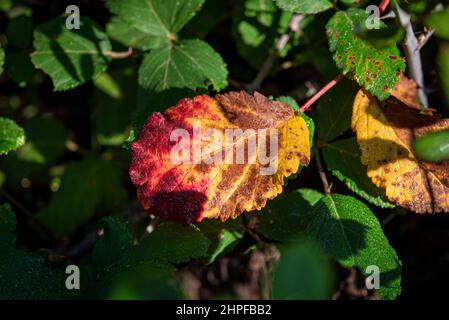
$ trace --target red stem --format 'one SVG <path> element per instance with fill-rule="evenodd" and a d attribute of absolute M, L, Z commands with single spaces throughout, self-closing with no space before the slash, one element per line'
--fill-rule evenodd
<path fill-rule="evenodd" d="M 126 52 L 119 52 L 109 51 L 103 52 L 103 55 L 110 57 L 114 59 L 122 59 L 127 58 L 131 56 L 133 52 L 133 50 L 130 46 Z"/>
<path fill-rule="evenodd" d="M 381 4 L 379 6 L 380 14 L 382 14 L 386 9 L 389 4 L 390 1 L 388 0 L 382 0 Z"/>
<path fill-rule="evenodd" d="M 344 78 L 344 74 L 340 74 L 326 85 L 312 97 L 303 105 L 300 109 L 301 112 L 305 112 L 322 96 Z"/>

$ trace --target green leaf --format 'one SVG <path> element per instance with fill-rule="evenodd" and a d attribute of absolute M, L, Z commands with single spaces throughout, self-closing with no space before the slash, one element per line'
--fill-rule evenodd
<path fill-rule="evenodd" d="M 48 258 L 43 255 L 28 253 L 20 251 L 15 251 L 16 239 L 15 231 L 16 223 L 16 219 L 14 214 L 8 204 L 3 204 L 0 208 L 0 299 L 38 299 L 61 298 L 68 297 L 74 294 L 65 288 L 65 275 L 62 269 L 57 269 L 50 266 Z"/>
<path fill-rule="evenodd" d="M 283 33 L 287 31 L 289 27 L 289 23 L 292 16 L 292 12 L 287 12 L 277 9 L 273 0 L 245 0 L 238 2 L 232 15 L 232 35 L 235 41 L 239 54 L 248 61 L 251 66 L 258 69 L 275 49 L 276 44 Z M 280 57 L 284 57 L 292 47 L 292 43 L 299 37 L 293 34 L 290 40 L 279 54 Z"/>
<path fill-rule="evenodd" d="M 274 299 L 283 300 L 320 300 L 329 299 L 334 289 L 335 276 L 331 267 L 330 262 L 323 254 L 320 247 L 309 241 L 301 241 L 280 247 L 281 254 L 281 258 L 272 275 L 272 295 Z"/>
<path fill-rule="evenodd" d="M 352 197 L 336 194 L 324 196 L 313 208 L 312 213 L 314 217 L 308 228 L 308 235 L 317 241 L 328 254 L 332 256 L 344 267 L 357 267 L 365 275 L 369 274 L 367 267 L 376 265 L 380 271 L 380 285 L 379 294 L 382 299 L 394 299 L 401 292 L 401 263 L 396 253 L 389 243 L 383 232 L 380 224 L 375 216 L 368 207 L 361 202 Z"/>
<path fill-rule="evenodd" d="M 190 20 L 201 7 L 205 0 L 186 0 L 182 1 L 174 0 L 129 0 L 125 1 L 119 0 L 106 0 L 106 4 L 111 11 L 115 14 L 123 21 L 129 24 L 129 26 L 151 36 L 150 40 L 147 44 L 149 48 L 155 48 L 159 47 L 163 44 L 167 44 L 176 38 L 176 33 L 181 30 L 184 25 Z"/>
<path fill-rule="evenodd" d="M 336 87 L 326 93 L 324 96 L 320 98 L 317 108 L 317 116 L 316 118 L 317 132 L 319 139 L 325 142 L 333 140 L 341 135 L 350 128 L 353 101 L 359 88 L 356 83 L 347 79 L 343 79 Z"/>
<path fill-rule="evenodd" d="M 102 221 L 104 232 L 99 241 L 96 243 L 91 255 L 92 255 L 91 259 L 94 266 L 102 272 L 107 272 L 114 268 L 114 266 L 122 263 L 126 263 L 127 257 L 132 247 L 132 236 L 128 225 L 121 219 L 113 217 L 104 217 Z"/>
<path fill-rule="evenodd" d="M 178 224 L 169 222 L 164 222 L 156 227 L 154 231 L 137 246 L 131 251 L 131 261 L 154 261 L 160 263 L 174 263 L 185 262 L 192 258 L 197 258 L 205 256 L 210 245 L 210 241 L 194 226 L 182 226 Z"/>
<path fill-rule="evenodd" d="M 133 68 L 126 68 L 113 71 L 110 73 L 104 73 L 94 80 L 94 85 L 99 89 L 95 91 L 93 101 L 94 105 L 93 118 L 93 122 L 95 133 L 100 144 L 112 146 L 122 144 L 129 135 L 131 117 L 132 111 L 136 104 L 136 94 L 137 88 L 136 73 Z"/>
<path fill-rule="evenodd" d="M 90 260 L 92 264 L 83 265 L 81 270 L 83 275 L 81 285 L 81 292 L 83 297 L 90 299 L 172 299 L 179 298 L 178 290 L 172 284 L 175 270 L 171 265 L 157 261 L 143 261 L 145 260 L 133 261 L 130 258 L 130 254 L 134 247 L 132 243 L 132 236 L 129 226 L 120 217 L 104 217 L 102 221 L 104 232 L 92 251 Z"/>
<path fill-rule="evenodd" d="M 227 84 L 227 77 L 228 73 L 224 62 L 220 55 L 211 47 L 207 43 L 200 40 L 183 40 L 175 44 L 170 44 L 164 47 L 152 50 L 148 55 L 146 55 L 139 70 L 139 85 L 143 88 L 149 88 L 156 91 L 162 91 L 172 87 L 179 88 L 188 88 L 193 89 L 202 87 L 206 88 L 211 84 L 215 90 L 223 89 Z"/>
<path fill-rule="evenodd" d="M 38 218 L 60 236 L 70 233 L 90 220 L 95 214 L 97 209 L 116 210 L 126 199 L 126 192 L 121 183 L 121 172 L 112 162 L 92 157 L 88 157 L 79 162 L 74 162 L 67 165 L 66 171 L 63 176 L 60 188 L 52 198 L 48 207 L 38 214 Z"/>
<path fill-rule="evenodd" d="M 153 41 L 154 39 L 152 35 L 143 32 L 139 30 L 134 28 L 123 21 L 119 17 L 113 16 L 106 26 L 106 31 L 109 37 L 114 40 L 125 46 L 140 49 L 145 51 L 155 47 L 159 46 L 159 43 Z"/>
<path fill-rule="evenodd" d="M 349 9 L 346 11 L 339 11 L 331 18 L 326 27 L 330 48 L 334 55 L 334 60 L 343 73 L 348 75 L 356 80 L 359 85 L 364 87 L 370 92 L 381 100 L 384 100 L 388 98 L 394 86 L 399 79 L 400 73 L 404 71 L 405 67 L 405 60 L 399 56 L 397 47 L 394 45 L 382 48 L 383 49 L 376 48 L 366 41 L 361 39 L 354 34 L 354 29 L 365 23 L 366 20 L 370 15 L 363 10 L 359 9 Z M 381 27 L 386 26 L 381 21 Z"/>
<path fill-rule="evenodd" d="M 395 205 L 391 203 L 387 200 L 384 192 L 374 184 L 372 182 L 366 175 L 366 167 L 363 166 L 360 159 L 359 149 L 355 138 L 351 138 L 347 139 L 341 140 L 329 144 L 325 144 L 322 149 L 325 162 L 327 167 L 332 173 L 336 177 L 341 181 L 352 191 L 369 202 L 382 208 L 395 208 Z"/>
<path fill-rule="evenodd" d="M 183 97 L 196 95 L 192 89 L 203 88 L 208 88 L 211 84 L 215 90 L 223 89 L 227 84 L 227 78 L 228 72 L 225 64 L 220 55 L 216 52 L 206 43 L 200 40 L 184 40 L 174 44 L 170 44 L 162 48 L 155 49 L 145 56 L 139 70 L 138 82 L 139 86 L 137 107 L 133 122 L 134 128 L 137 134 L 151 112 L 160 111 L 164 108 L 168 107 L 177 102 Z"/>
<path fill-rule="evenodd" d="M 55 299 L 68 298 L 74 295 L 74 293 L 66 289 L 65 284 L 66 275 L 63 269 L 52 268 L 49 263 L 48 258 L 44 256 L 17 251 L 16 253 L 4 259 L 0 258 L 0 273 L 3 277 L 0 277 L 0 299 L 22 299 L 26 300 L 47 299 Z"/>
<path fill-rule="evenodd" d="M 15 150 L 19 148 L 24 145 L 25 141 L 25 131 L 14 122 L 13 120 L 5 118 L 0 118 L 0 155 L 6 154 L 10 151 Z"/>
<path fill-rule="evenodd" d="M 214 220 L 206 220 L 202 222 L 198 226 L 203 234 L 209 239 L 211 244 L 207 253 L 206 260 L 208 264 L 214 262 L 216 258 L 228 252 L 240 241 L 243 236 L 244 232 L 244 228 L 240 218 L 234 220 L 228 221 L 224 223 L 220 221 Z"/>
<path fill-rule="evenodd" d="M 293 240 L 301 236 L 306 229 L 311 218 L 310 213 L 314 204 L 320 200 L 323 196 L 320 192 L 310 189 L 299 189 L 287 194 L 283 194 L 267 204 L 267 205 L 258 216 L 259 220 L 257 226 L 257 231 L 268 239 L 285 242 Z"/>
<path fill-rule="evenodd" d="M 434 30 L 436 35 L 442 38 L 449 39 L 449 26 L 448 22 L 449 18 L 449 7 L 446 7 L 444 10 L 440 11 L 433 12 L 427 17 L 426 22 L 427 26 L 433 29 Z"/>
<path fill-rule="evenodd" d="M 85 17 L 81 17 L 80 25 L 80 29 L 68 29 L 65 25 L 65 17 L 59 17 L 36 27 L 34 34 L 34 46 L 36 50 L 31 56 L 35 67 L 41 69 L 51 77 L 56 91 L 71 89 L 91 79 L 96 77 L 107 69 L 110 58 L 103 54 L 111 50 L 111 44 L 106 34 L 99 28 L 95 22 Z"/>
<path fill-rule="evenodd" d="M 296 100 L 293 98 L 289 96 L 279 96 L 281 97 L 277 97 L 276 100 L 277 101 L 284 103 L 290 106 L 294 111 L 298 111 L 300 108 Z"/>
<path fill-rule="evenodd" d="M 312 0 L 314 1 L 306 0 L 275 0 L 277 5 L 282 9 L 288 11 L 305 14 L 313 14 L 325 11 L 329 9 L 333 6 L 333 2 L 326 0 Z"/>

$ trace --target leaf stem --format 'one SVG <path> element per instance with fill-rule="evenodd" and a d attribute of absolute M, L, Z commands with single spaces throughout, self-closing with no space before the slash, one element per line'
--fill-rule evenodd
<path fill-rule="evenodd" d="M 379 6 L 380 14 L 381 14 L 385 11 L 388 6 L 390 1 L 388 0 L 382 0 L 381 4 Z"/>
<path fill-rule="evenodd" d="M 129 57 L 132 55 L 133 51 L 132 47 L 129 47 L 127 51 L 126 52 L 122 52 L 106 51 L 102 53 L 104 54 L 102 55 L 107 56 L 113 59 L 124 59 Z"/>
<path fill-rule="evenodd" d="M 337 84 L 344 78 L 344 74 L 340 74 L 326 85 L 319 91 L 306 102 L 300 109 L 301 112 L 305 112 L 322 96 L 333 87 Z"/>
<path fill-rule="evenodd" d="M 331 192 L 332 185 L 330 184 L 329 183 L 322 164 L 320 154 L 319 148 L 315 148 L 315 158 L 318 169 L 319 174 L 323 185 L 324 191 L 326 194 L 330 194 Z"/>
<path fill-rule="evenodd" d="M 322 96 L 344 78 L 344 74 L 339 74 L 335 79 L 331 81 L 306 102 L 300 109 L 301 112 L 305 112 Z M 390 2 L 389 0 L 383 0 L 379 6 L 380 14 L 381 14 L 385 11 L 388 6 Z"/>

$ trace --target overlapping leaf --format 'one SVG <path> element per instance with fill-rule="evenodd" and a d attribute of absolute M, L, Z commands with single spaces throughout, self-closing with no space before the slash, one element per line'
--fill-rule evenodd
<path fill-rule="evenodd" d="M 145 50 L 152 49 L 145 57 L 139 69 L 138 83 L 139 87 L 138 93 L 137 108 L 133 117 L 133 123 L 136 135 L 139 135 L 142 126 L 151 112 L 160 111 L 178 99 L 189 95 L 189 90 L 212 87 L 216 90 L 223 89 L 227 84 L 227 69 L 220 55 L 204 41 L 198 39 L 188 40 L 178 40 L 178 32 L 193 18 L 204 2 L 204 0 L 190 0 L 186 1 L 170 0 L 133 0 L 129 1 L 109 0 L 105 3 L 116 16 L 108 27 L 109 32 L 113 38 L 126 45 L 130 46 L 139 47 Z"/>
<path fill-rule="evenodd" d="M 412 152 L 412 143 L 415 138 L 430 132 L 438 131 L 449 128 L 449 119 L 442 119 L 431 111 L 424 112 L 420 109 L 410 107 L 391 97 L 387 102 L 386 106 L 382 106 L 376 98 L 362 90 L 356 96 L 353 109 L 352 128 L 356 133 L 361 155 L 362 163 L 367 166 L 367 173 L 375 185 L 384 189 L 389 200 L 401 206 L 418 213 L 424 213 L 449 212 L 449 161 L 435 164 L 419 161 Z"/>
<path fill-rule="evenodd" d="M 210 245 L 209 239 L 202 234 L 199 229 L 193 226 L 183 226 L 170 222 L 164 222 L 156 228 L 156 230 L 146 238 L 130 252 L 130 259 L 133 261 L 152 261 L 156 263 L 176 263 L 185 262 L 193 258 L 199 258 L 206 255 Z"/>
<path fill-rule="evenodd" d="M 25 142 L 25 133 L 23 129 L 16 124 L 13 120 L 5 118 L 0 118 L 0 155 L 8 153 L 10 151 L 20 148 Z"/>
<path fill-rule="evenodd" d="M 366 175 L 366 168 L 362 165 L 356 140 L 353 138 L 348 138 L 350 139 L 339 140 L 329 144 L 325 144 L 322 148 L 323 155 L 327 168 L 352 191 L 373 204 L 383 208 L 394 208 L 394 205 L 387 201 L 383 191 L 376 186 Z"/>
<path fill-rule="evenodd" d="M 111 39 L 116 41 L 128 47 L 137 48 L 143 50 L 149 50 L 154 46 L 158 46 L 160 42 L 155 42 L 153 36 L 134 28 L 116 16 L 113 16 L 106 26 L 106 31 L 108 35 Z"/>
<path fill-rule="evenodd" d="M 201 223 L 198 226 L 203 234 L 209 239 L 211 244 L 208 251 L 206 258 L 207 263 L 213 263 L 218 257 L 227 253 L 238 244 L 244 234 L 244 226 L 241 218 L 222 223 L 221 221 L 213 220 L 206 220 Z"/>
<path fill-rule="evenodd" d="M 107 0 L 106 3 L 109 9 L 123 21 L 127 22 L 131 27 L 140 31 L 149 36 L 148 40 L 152 40 L 146 45 L 150 48 L 154 48 L 158 47 L 162 44 L 168 44 L 175 38 L 177 33 L 195 14 L 201 7 L 205 0 L 187 0 L 183 1 L 173 0 L 130 0 L 126 1 L 118 0 Z"/>
<path fill-rule="evenodd" d="M 113 299 L 173 299 L 180 298 L 176 289 L 171 283 L 176 269 L 168 262 L 178 262 L 178 259 L 188 259 L 191 255 L 204 254 L 206 249 L 200 237 L 191 236 L 188 230 L 179 229 L 173 230 L 161 224 L 161 232 L 166 238 L 162 240 L 157 234 L 152 235 L 137 245 L 133 245 L 131 231 L 128 225 L 119 218 L 107 217 L 102 220 L 104 233 L 96 244 L 91 254 L 90 264 L 82 265 L 81 270 L 83 276 L 81 280 L 81 295 L 86 298 Z M 179 232 L 176 236 L 172 231 Z M 164 246 L 159 246 L 162 242 Z"/>
<path fill-rule="evenodd" d="M 368 42 L 357 37 L 354 33 L 354 28 L 364 24 L 370 15 L 361 9 L 349 9 L 345 11 L 340 11 L 335 14 L 328 23 L 326 28 L 329 41 L 330 49 L 334 54 L 334 60 L 343 73 L 348 75 L 356 80 L 358 84 L 364 87 L 370 92 L 381 100 L 385 100 L 389 95 L 394 86 L 399 79 L 400 73 L 404 71 L 405 67 L 405 61 L 398 55 L 398 50 L 394 44 L 383 48 L 375 48 Z M 385 26 L 381 21 L 381 27 Z"/>
<path fill-rule="evenodd" d="M 295 240 L 303 235 L 311 219 L 311 209 L 323 196 L 320 192 L 310 189 L 299 189 L 287 194 L 283 194 L 274 200 L 268 203 L 266 207 L 262 211 L 259 217 L 256 230 L 267 238 L 278 241 L 287 242 Z"/>
<path fill-rule="evenodd" d="M 158 91 L 162 91 L 171 88 L 189 88 L 206 87 L 211 84 L 215 90 L 221 90 L 226 84 L 227 72 L 226 67 L 220 55 L 213 50 L 208 44 L 200 40 L 182 40 L 177 43 L 172 43 L 160 48 L 152 50 L 145 58 L 139 70 L 139 85 L 143 88 Z"/>
<path fill-rule="evenodd" d="M 138 97 L 138 106 L 134 119 L 134 123 L 138 132 L 146 120 L 151 111 L 160 111 L 164 107 L 168 107 L 167 102 L 171 100 L 187 96 L 190 89 L 201 88 L 207 88 L 211 86 L 217 91 L 224 88 L 227 84 L 227 77 L 228 73 L 226 65 L 220 55 L 204 41 L 196 39 L 194 40 L 182 40 L 176 43 L 170 43 L 163 47 L 152 50 L 144 59 L 139 69 L 138 82 L 139 86 Z"/>
<path fill-rule="evenodd" d="M 382 299 L 394 299 L 401 292 L 401 263 L 396 253 L 389 243 L 383 232 L 380 224 L 375 216 L 365 204 L 351 197 L 337 194 L 325 195 L 313 208 L 312 214 L 314 218 L 308 227 L 308 235 L 316 240 L 328 254 L 334 257 L 345 267 L 358 267 L 363 274 L 370 274 L 368 266 L 376 266 L 380 273 L 380 286 L 379 293 Z"/>
<path fill-rule="evenodd" d="M 106 70 L 110 59 L 104 54 L 111 50 L 111 44 L 106 34 L 99 28 L 95 22 L 85 17 L 81 17 L 80 24 L 80 29 L 68 29 L 65 25 L 65 17 L 60 17 L 40 25 L 35 29 L 34 36 L 34 46 L 36 50 L 32 55 L 32 61 L 35 66 L 51 76 L 56 91 L 71 89 L 97 76 Z"/>
<path fill-rule="evenodd" d="M 355 82 L 345 79 L 334 88 L 324 95 L 319 101 L 317 108 L 317 115 L 316 119 L 317 129 L 317 133 L 320 140 L 325 141 L 331 141 L 343 134 L 346 130 L 350 129 L 350 125 L 352 101 L 355 96 L 358 88 Z"/>
<path fill-rule="evenodd" d="M 282 192 L 282 186 L 285 178 L 297 172 L 300 165 L 307 165 L 310 158 L 309 130 L 303 118 L 295 115 L 292 109 L 283 103 L 272 101 L 257 93 L 253 96 L 243 92 L 218 95 L 213 99 L 205 95 L 183 100 L 163 114 L 154 113 L 148 120 L 138 141 L 132 144 L 133 159 L 130 169 L 130 176 L 138 191 L 138 198 L 145 209 L 163 218 L 186 223 L 200 221 L 204 218 L 219 218 L 223 220 L 237 217 L 241 212 L 264 208 L 266 201 Z M 170 137 L 173 129 L 182 128 L 191 133 L 193 132 L 194 121 L 200 121 L 202 133 L 215 128 L 214 140 L 209 142 L 201 136 L 191 134 L 181 144 L 181 159 L 188 161 L 173 162 L 172 151 L 179 141 L 171 141 Z M 267 142 L 276 138 L 278 142 L 277 155 L 273 158 L 270 167 L 261 161 L 260 152 L 248 153 L 248 141 L 251 138 Z M 242 135 L 226 140 L 226 130 L 238 130 Z M 240 151 L 236 149 L 244 149 L 246 161 L 238 163 L 234 157 Z M 201 154 L 196 153 L 190 146 L 201 145 Z M 264 147 L 264 142 L 258 142 L 258 150 Z M 216 142 L 219 136 L 221 143 Z M 225 150 L 236 150 L 229 153 Z"/>

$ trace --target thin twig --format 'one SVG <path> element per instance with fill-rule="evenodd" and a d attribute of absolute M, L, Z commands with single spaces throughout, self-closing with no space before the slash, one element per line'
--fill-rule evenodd
<path fill-rule="evenodd" d="M 88 233 L 78 242 L 70 246 L 63 246 L 54 250 L 61 255 L 66 256 L 72 259 L 78 258 L 84 255 L 88 251 L 92 249 L 97 242 L 104 234 L 104 227 L 98 227 Z M 143 212 L 140 206 L 133 204 L 123 210 L 121 215 L 125 220 L 128 224 L 132 225 L 138 223 L 145 218 L 149 216 Z"/>
<path fill-rule="evenodd" d="M 133 52 L 133 50 L 130 46 L 126 52 L 121 52 L 107 51 L 103 52 L 103 55 L 115 59 L 123 59 L 127 58 L 131 56 Z"/>
<path fill-rule="evenodd" d="M 72 259 L 75 259 L 80 257 L 86 252 L 92 248 L 96 243 L 103 235 L 104 234 L 104 230 L 105 229 L 101 228 L 92 232 L 91 232 L 78 243 L 64 251 L 63 255 Z"/>
<path fill-rule="evenodd" d="M 425 91 L 424 78 L 422 63 L 421 57 L 419 49 L 420 44 L 414 33 L 413 27 L 411 21 L 411 16 L 405 11 L 397 4 L 396 5 L 399 20 L 406 33 L 404 41 L 404 46 L 411 78 L 417 83 L 418 89 L 418 95 L 423 106 L 424 107 L 428 107 L 428 99 Z"/>
<path fill-rule="evenodd" d="M 305 112 L 322 96 L 344 78 L 344 74 L 340 74 L 321 89 L 304 104 L 300 109 L 301 112 Z"/>
<path fill-rule="evenodd" d="M 427 43 L 433 35 L 435 31 L 432 29 L 430 29 L 418 38 L 418 46 L 415 50 L 415 52 L 417 52 L 421 50 Z"/>
<path fill-rule="evenodd" d="M 322 181 L 323 187 L 326 194 L 330 194 L 331 192 L 332 184 L 329 184 L 328 180 L 325 173 L 324 168 L 321 161 L 319 148 L 316 148 L 315 151 L 315 158 L 317 165 L 321 181 Z"/>
<path fill-rule="evenodd" d="M 395 218 L 399 215 L 399 211 L 397 210 L 395 210 L 388 215 L 388 216 L 383 219 L 381 223 L 382 227 L 384 227 L 388 224 Z"/>
<path fill-rule="evenodd" d="M 264 62 L 254 80 L 246 86 L 247 90 L 251 93 L 259 89 L 261 85 L 268 75 L 276 59 L 285 47 L 289 41 L 291 36 L 290 34 L 299 32 L 299 22 L 305 17 L 301 14 L 294 14 L 290 21 L 288 30 L 280 37 L 275 47 L 275 49 L 268 57 Z"/>

